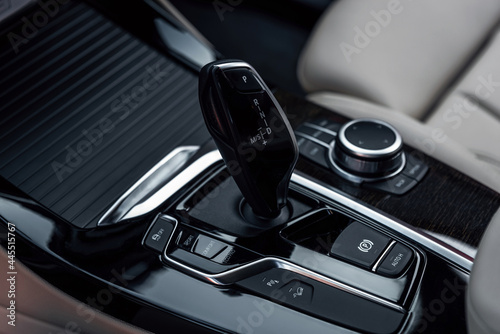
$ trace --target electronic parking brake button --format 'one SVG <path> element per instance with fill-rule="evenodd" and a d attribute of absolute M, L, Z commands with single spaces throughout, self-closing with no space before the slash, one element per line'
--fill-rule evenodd
<path fill-rule="evenodd" d="M 390 238 L 376 231 L 369 227 L 355 221 L 346 227 L 335 241 L 331 249 L 331 254 L 336 257 L 343 259 L 347 261 L 358 265 L 370 270 L 377 260 L 383 253 L 390 241 Z"/>
<path fill-rule="evenodd" d="M 200 235 L 197 240 L 193 250 L 194 253 L 200 255 L 209 259 L 211 259 L 215 257 L 225 249 L 229 246 L 228 245 L 212 238 L 202 235 Z"/>
<path fill-rule="evenodd" d="M 387 255 L 381 263 L 377 270 L 378 274 L 394 277 L 399 276 L 405 269 L 410 262 L 413 257 L 413 251 L 409 248 L 399 243 L 397 243 Z"/>

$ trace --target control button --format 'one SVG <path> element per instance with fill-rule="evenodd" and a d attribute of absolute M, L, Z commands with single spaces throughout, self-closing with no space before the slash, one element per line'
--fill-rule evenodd
<path fill-rule="evenodd" d="M 399 276 L 405 269 L 410 262 L 413 256 L 413 251 L 407 247 L 399 243 L 397 243 L 388 254 L 377 269 L 377 273 L 393 277 Z"/>
<path fill-rule="evenodd" d="M 296 135 L 297 144 L 299 148 L 299 150 L 300 152 L 300 148 L 305 144 L 307 144 L 305 143 L 309 141 L 305 138 L 299 135 Z"/>
<path fill-rule="evenodd" d="M 427 172 L 428 170 L 428 166 L 423 162 L 410 154 L 405 155 L 407 158 L 406 165 L 402 173 L 409 177 L 418 181 L 421 181 Z"/>
<path fill-rule="evenodd" d="M 332 131 L 338 133 L 339 129 L 340 131 L 341 125 L 342 124 L 330 122 L 326 127 L 327 129 Z"/>
<path fill-rule="evenodd" d="M 327 148 L 319 144 L 299 136 L 297 136 L 298 145 L 300 154 L 309 159 L 327 168 L 329 168 L 326 158 Z"/>
<path fill-rule="evenodd" d="M 411 178 L 410 178 L 403 174 L 400 174 L 384 181 L 365 183 L 365 186 L 371 188 L 383 191 L 397 195 L 403 195 L 411 189 L 417 184 L 417 181 Z"/>
<path fill-rule="evenodd" d="M 314 139 L 315 138 L 327 144 L 329 144 L 333 141 L 335 140 L 335 136 L 329 133 L 321 131 L 317 131 L 314 135 Z"/>
<path fill-rule="evenodd" d="M 331 249 L 331 254 L 338 257 L 359 265 L 370 270 L 390 242 L 390 238 L 358 222 L 354 222 L 346 227 L 335 241 Z"/>
<path fill-rule="evenodd" d="M 244 92 L 259 92 L 263 90 L 262 86 L 260 84 L 256 78 L 250 70 L 245 69 L 241 68 L 242 69 L 236 68 L 238 69 L 232 69 L 224 71 L 224 73 L 233 86 L 239 91 Z"/>
<path fill-rule="evenodd" d="M 281 269 L 274 268 L 259 274 L 244 279 L 238 282 L 238 286 L 239 285 L 248 289 L 265 295 L 269 297 L 281 296 L 283 294 L 278 290 L 285 285 L 287 279 L 290 274 L 289 272 Z"/>
<path fill-rule="evenodd" d="M 306 306 L 311 303 L 313 295 L 313 287 L 310 285 L 303 282 L 299 280 L 294 280 L 284 285 L 280 290 L 284 297 L 286 302 L 292 305 L 297 306 Z"/>
<path fill-rule="evenodd" d="M 236 254 L 238 249 L 232 246 L 229 246 L 226 248 L 213 258 L 211 260 L 215 262 L 224 265 L 238 264 L 243 262 L 245 260 L 244 258 L 243 261 L 238 260 L 240 259 L 238 255 L 242 255 L 240 254 Z M 240 252 L 237 253 L 241 253 L 241 250 Z"/>
<path fill-rule="evenodd" d="M 217 255 L 210 260 L 219 264 L 226 265 L 241 264 L 255 260 L 256 260 L 260 257 L 254 253 L 241 248 L 232 246 L 228 246 Z"/>
<path fill-rule="evenodd" d="M 335 141 L 335 136 L 332 134 L 313 127 L 307 126 L 309 125 L 304 124 L 297 128 L 296 132 L 300 133 L 298 135 L 303 134 L 308 135 L 325 143 L 326 144 L 330 144 L 334 139 Z"/>
<path fill-rule="evenodd" d="M 228 245 L 224 243 L 209 237 L 202 235 L 200 235 L 197 240 L 193 251 L 194 253 L 210 259 L 214 258 L 216 256 L 228 246 Z"/>
<path fill-rule="evenodd" d="M 300 125 L 296 130 L 296 132 L 300 132 L 300 133 L 308 135 L 314 137 L 317 132 L 321 132 L 321 131 L 315 128 L 307 126 L 308 125 L 302 124 L 304 125 Z"/>
<path fill-rule="evenodd" d="M 191 251 L 192 248 L 199 234 L 200 233 L 190 231 L 186 229 L 182 231 L 178 242 L 178 246 L 183 249 L 189 251 Z"/>
<path fill-rule="evenodd" d="M 343 290 L 286 270 L 274 268 L 270 270 L 242 280 L 235 284 L 282 305 L 295 308 L 306 314 L 311 314 L 315 316 L 362 333 L 395 333 L 401 329 L 401 325 L 407 317 L 408 313 L 390 308 L 377 302 L 371 301 Z"/>
<path fill-rule="evenodd" d="M 159 252 L 157 253 L 162 253 L 174 229 L 174 222 L 162 217 L 159 217 L 152 225 L 147 234 L 144 240 L 144 245 L 153 250 Z"/>
<path fill-rule="evenodd" d="M 403 143 L 401 137 L 395 128 L 384 122 L 376 120 L 366 119 L 362 119 L 349 122 L 342 126 L 337 135 L 334 148 L 331 153 L 337 168 L 342 172 L 347 173 L 339 173 L 352 181 L 358 183 L 367 178 L 374 179 L 388 176 L 404 168 L 404 163 Z"/>
<path fill-rule="evenodd" d="M 385 124 L 368 121 L 359 121 L 346 128 L 344 133 L 346 138 L 349 142 L 362 149 L 369 150 L 383 150 L 392 146 L 396 141 L 396 135 L 394 131 Z"/>
<path fill-rule="evenodd" d="M 342 124 L 338 123 L 322 118 L 318 118 L 311 121 L 309 122 L 311 123 L 319 126 L 334 132 L 337 133 L 339 130 Z"/>

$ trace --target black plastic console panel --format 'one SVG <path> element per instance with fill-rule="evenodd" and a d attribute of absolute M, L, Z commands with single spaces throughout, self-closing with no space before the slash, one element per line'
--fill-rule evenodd
<path fill-rule="evenodd" d="M 146 235 L 144 243 L 147 247 L 149 238 L 163 238 L 162 258 L 167 265 L 209 283 L 221 286 L 236 286 L 257 295 L 318 318 L 349 328 L 377 333 L 394 333 L 404 325 L 416 294 L 426 261 L 424 253 L 410 245 L 403 237 L 383 226 L 379 225 L 377 221 L 332 202 L 305 188 L 298 182 L 292 182 L 291 186 L 293 219 L 288 223 L 267 228 L 255 225 L 252 233 L 231 234 L 224 227 L 231 225 L 252 225 L 240 220 L 239 205 L 242 195 L 230 189 L 236 185 L 229 183 L 225 171 L 214 172 L 210 167 L 212 178 L 200 177 L 205 180 L 162 215 L 158 216 Z M 361 226 L 370 234 L 360 236 L 355 249 L 361 254 L 375 255 L 373 262 L 367 267 L 337 255 L 333 247 L 352 227 Z M 386 261 L 393 263 L 399 270 L 390 274 L 379 272 L 378 268 Z M 218 221 L 217 211 L 226 213 L 224 224 Z M 398 246 L 407 251 L 404 256 L 399 252 L 390 258 Z M 373 236 L 378 234 L 385 241 L 374 254 L 380 241 Z M 339 304 L 328 304 L 327 300 L 340 300 L 343 306 L 339 309 Z M 163 230 L 168 231 L 168 244 L 163 234 Z M 166 222 L 170 227 L 157 229 Z M 211 217 L 210 222 L 204 221 L 202 217 Z M 159 248 L 149 246 L 153 251 L 158 252 Z M 204 199 L 201 194 L 206 196 L 204 205 L 200 206 Z M 378 321 L 382 316 L 387 322 Z M 363 242 L 374 242 L 371 246 Z M 211 189 L 204 193 L 201 189 Z"/>

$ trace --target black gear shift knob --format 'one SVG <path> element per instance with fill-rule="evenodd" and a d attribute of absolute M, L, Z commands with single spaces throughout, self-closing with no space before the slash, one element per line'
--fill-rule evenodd
<path fill-rule="evenodd" d="M 257 216 L 268 219 L 276 218 L 287 202 L 287 194 L 290 178 L 298 157 L 298 147 L 290 125 L 281 107 L 256 71 L 247 63 L 240 61 L 226 61 L 213 62 L 204 66 L 200 73 L 199 86 L 199 95 L 201 107 L 206 124 L 230 172 L 243 195 Z"/>

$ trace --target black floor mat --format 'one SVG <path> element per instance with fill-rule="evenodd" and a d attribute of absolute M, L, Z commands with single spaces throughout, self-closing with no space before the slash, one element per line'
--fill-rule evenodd
<path fill-rule="evenodd" d="M 60 216 L 79 227 L 92 227 L 108 207 L 153 166 L 174 148 L 180 145 L 200 144 L 209 138 L 198 105 L 196 76 L 135 38 L 85 4 L 71 4 L 32 35 L 23 35 L 23 21 L 3 39 L 0 48 L 0 175 Z M 27 21 L 37 20 L 37 9 L 34 16 L 26 16 Z M 25 40 L 19 43 L 16 35 Z"/>

